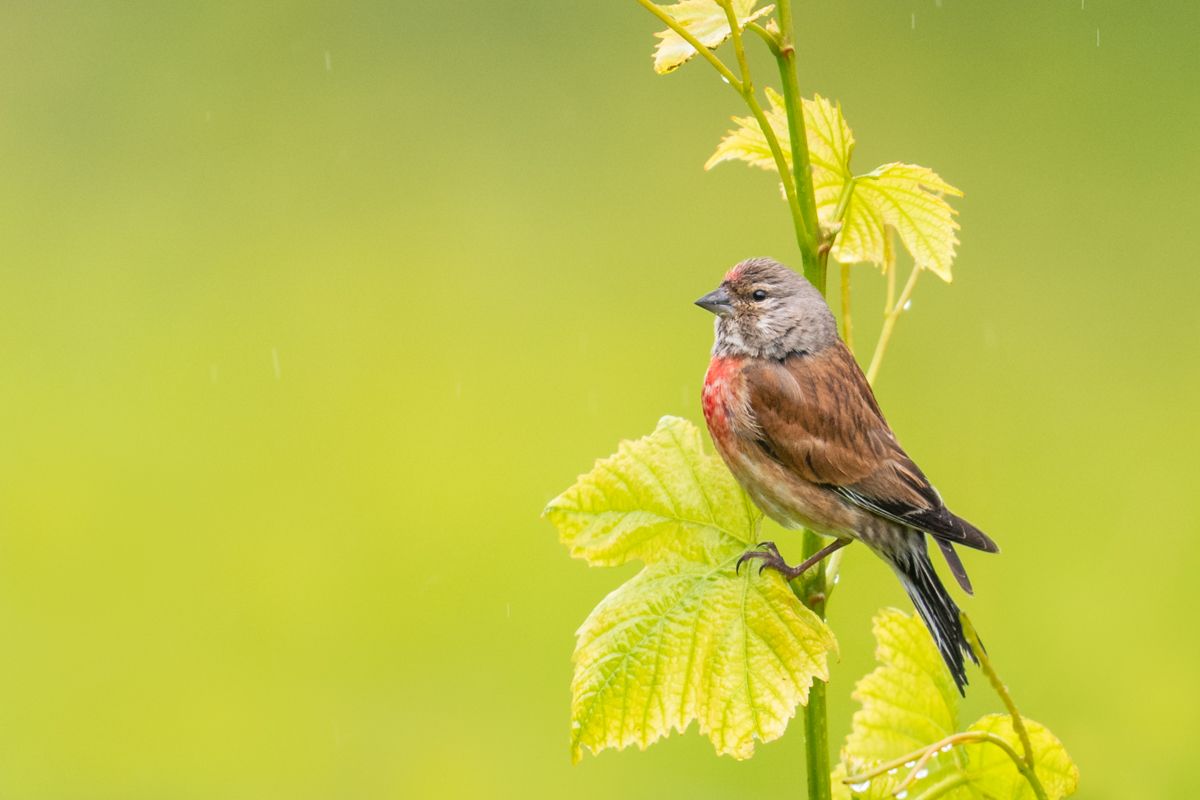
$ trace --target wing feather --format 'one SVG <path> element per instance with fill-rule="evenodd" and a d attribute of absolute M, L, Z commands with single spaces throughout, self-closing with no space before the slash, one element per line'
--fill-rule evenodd
<path fill-rule="evenodd" d="M 780 361 L 762 360 L 746 368 L 745 377 L 761 438 L 759 444 L 772 457 L 808 481 L 829 486 L 851 502 L 879 516 L 928 533 L 940 539 L 991 552 L 999 550 L 989 537 L 951 512 L 920 469 L 901 448 L 879 408 L 870 387 L 849 350 L 840 342 L 817 354 L 794 354 Z"/>

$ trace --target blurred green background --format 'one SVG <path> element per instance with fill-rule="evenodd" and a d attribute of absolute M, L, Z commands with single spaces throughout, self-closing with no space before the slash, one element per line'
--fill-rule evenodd
<path fill-rule="evenodd" d="M 691 303 L 739 258 L 766 253 L 797 264 L 785 209 L 769 176 L 733 165 L 700 170 L 740 102 L 702 63 L 661 78 L 649 69 L 655 22 L 632 2 L 543 2 L 214 3 L 6 2 L 0 10 L 0 242 L 0 438 L 0 796 L 13 798 L 660 797 L 802 796 L 802 745 L 799 727 L 746 763 L 716 758 L 694 731 L 652 747 L 568 763 L 569 659 L 576 625 L 632 568 L 602 571 L 571 560 L 539 513 L 546 502 L 624 438 L 646 434 L 666 412 L 698 419 L 712 321 Z M 955 284 L 923 279 L 879 377 L 879 397 L 901 439 L 955 508 L 1002 543 L 1002 557 L 968 556 L 978 595 L 966 604 L 1023 710 L 1060 735 L 1082 770 L 1082 798 L 1192 796 L 1200 637 L 1193 622 L 1200 564 L 1196 394 L 1200 387 L 1200 277 L 1195 256 L 1200 9 L 1185 1 L 799 3 L 802 90 L 840 99 L 858 138 L 857 168 L 899 159 L 929 165 L 966 192 Z M 830 613 L 843 650 L 830 687 L 833 741 L 848 730 L 852 683 L 873 666 L 870 617 L 881 605 L 909 606 L 885 567 L 853 548 Z M 876 330 L 882 282 L 868 267 L 855 272 L 860 341 Z M 978 680 L 964 717 L 998 706 Z M 776 82 L 769 63 L 756 59 L 760 84 Z"/>

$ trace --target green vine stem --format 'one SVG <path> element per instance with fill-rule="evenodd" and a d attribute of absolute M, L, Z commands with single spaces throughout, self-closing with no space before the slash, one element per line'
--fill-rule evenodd
<path fill-rule="evenodd" d="M 794 179 L 799 200 L 801 220 L 808 234 L 801 244 L 802 265 L 806 276 L 822 295 L 826 294 L 826 263 L 829 248 L 822 246 L 820 226 L 817 213 L 802 101 L 799 88 L 791 0 L 778 0 L 779 29 L 775 54 L 781 80 L 789 131 Z M 832 800 L 826 695 L 827 684 L 815 679 L 802 712 L 805 730 L 806 769 L 809 800 Z M 812 569 L 807 576 L 799 598 L 824 620 L 827 597 L 825 569 Z M 824 541 L 818 534 L 805 530 L 803 542 L 804 559 L 821 550 Z"/>
<path fill-rule="evenodd" d="M 815 678 L 809 690 L 808 700 L 802 711 L 805 733 L 806 771 L 809 800 L 831 800 L 832 794 L 827 712 L 827 683 Z M 791 584 L 793 590 L 802 602 L 822 619 L 826 618 L 826 607 L 828 596 L 826 580 L 826 569 L 818 568 L 811 569 Z M 820 550 L 826 544 L 820 535 L 806 529 L 803 535 L 803 550 L 805 559 Z"/>
<path fill-rule="evenodd" d="M 886 314 L 883 325 L 869 366 L 866 372 L 867 381 L 873 384 L 876 377 L 896 323 L 900 315 L 904 311 L 910 300 L 921 270 L 918 266 L 914 265 L 907 281 L 899 296 Z M 895 266 L 894 261 L 889 266 L 889 274 L 894 275 Z M 889 289 L 894 288 L 894 276 L 890 279 Z"/>
<path fill-rule="evenodd" d="M 1032 771 L 1035 763 L 1032 745 L 1026 726 L 1006 685 L 1001 681 L 990 660 L 976 631 L 965 613 L 960 611 L 960 619 L 963 631 L 979 660 L 980 666 L 993 688 L 1002 700 L 1012 719 L 1013 727 L 1021 742 L 1026 763 Z"/>
<path fill-rule="evenodd" d="M 886 228 L 883 245 L 884 251 L 884 271 L 886 275 L 887 290 L 884 311 L 885 316 L 895 303 L 896 280 L 896 266 L 895 245 L 891 228 Z"/>
<path fill-rule="evenodd" d="M 853 328 L 852 317 L 850 264 L 842 263 L 840 269 L 842 324 L 842 336 L 848 348 L 853 352 Z M 840 230 L 858 179 L 853 176 L 846 181 L 843 187 L 835 210 L 833 228 L 827 234 L 829 247 L 831 251 L 833 242 Z M 824 257 L 828 258 L 828 249 Z"/>
<path fill-rule="evenodd" d="M 801 245 L 802 264 L 806 276 L 822 295 L 826 294 L 826 263 L 829 248 L 823 246 L 816 206 L 803 108 L 798 79 L 791 0 L 778 0 L 779 29 L 775 54 L 780 74 L 792 152 L 793 176 L 798 196 L 800 217 L 807 234 Z M 831 800 L 832 794 L 826 697 L 827 685 L 815 679 L 802 712 L 805 730 L 806 769 L 809 800 Z M 825 569 L 812 569 L 807 576 L 799 598 L 824 620 L 827 597 Z M 805 530 L 803 555 L 807 559 L 821 549 L 824 541 L 818 534 Z"/>

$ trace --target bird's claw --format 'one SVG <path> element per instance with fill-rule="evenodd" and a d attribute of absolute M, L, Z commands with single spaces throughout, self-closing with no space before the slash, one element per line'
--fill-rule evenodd
<path fill-rule="evenodd" d="M 743 553 L 736 563 L 735 574 L 740 574 L 740 568 L 745 561 L 760 559 L 764 562 L 760 565 L 759 574 L 769 567 L 779 570 L 787 570 L 788 566 L 779 552 L 775 544 L 770 541 L 760 543 L 754 548 Z"/>

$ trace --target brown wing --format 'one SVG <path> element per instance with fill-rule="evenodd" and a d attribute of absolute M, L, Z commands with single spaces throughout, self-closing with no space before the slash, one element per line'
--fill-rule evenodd
<path fill-rule="evenodd" d="M 851 502 L 871 512 L 942 539 L 991 552 L 999 549 L 986 535 L 949 511 L 917 465 L 903 451 L 887 424 L 855 359 L 840 341 L 816 355 L 795 354 L 781 361 L 759 360 L 744 371 L 752 407 L 761 436 L 758 443 L 772 457 L 807 480 L 829 486 Z"/>

